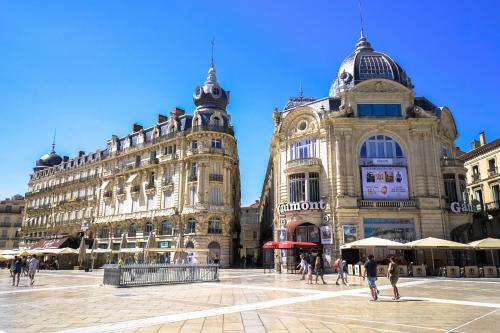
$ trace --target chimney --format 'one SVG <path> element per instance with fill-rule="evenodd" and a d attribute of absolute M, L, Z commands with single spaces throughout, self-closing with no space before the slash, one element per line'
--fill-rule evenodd
<path fill-rule="evenodd" d="M 84 151 L 79 151 L 78 156 L 79 157 L 81 157 L 86 154 L 85 153 Z"/>
<path fill-rule="evenodd" d="M 171 112 L 172 115 L 177 116 L 181 116 L 185 114 L 185 111 L 183 109 L 176 107 L 174 107 Z"/>
<path fill-rule="evenodd" d="M 68 156 L 63 156 L 63 162 L 68 162 L 69 158 Z"/>
<path fill-rule="evenodd" d="M 168 119 L 169 118 L 161 114 L 158 114 L 157 117 L 157 123 L 159 124 L 167 121 Z"/>
<path fill-rule="evenodd" d="M 132 129 L 132 130 L 134 133 L 142 130 L 143 128 L 143 126 L 137 123 L 134 123 Z"/>
<path fill-rule="evenodd" d="M 486 144 L 486 141 L 485 132 L 483 131 L 479 133 L 480 138 L 479 142 L 480 140 L 480 146 L 482 146 Z"/>

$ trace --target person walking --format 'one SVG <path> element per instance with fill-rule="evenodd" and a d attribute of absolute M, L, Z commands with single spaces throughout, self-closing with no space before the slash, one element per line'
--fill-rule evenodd
<path fill-rule="evenodd" d="M 316 280 L 316 284 L 318 284 L 318 277 L 321 277 L 323 284 L 326 284 L 323 277 L 324 273 L 324 262 L 321 254 L 318 254 L 315 261 L 315 266 Z"/>
<path fill-rule="evenodd" d="M 338 274 L 336 282 L 336 285 L 340 285 L 339 282 L 340 279 L 345 286 L 345 284 L 343 274 L 343 262 L 341 258 L 338 258 L 335 263 L 334 268 L 336 268 Z"/>
<path fill-rule="evenodd" d="M 342 263 L 342 281 L 344 285 L 349 286 L 348 279 L 347 280 L 348 274 L 348 266 L 346 260 L 343 260 Z"/>
<path fill-rule="evenodd" d="M 22 270 L 22 263 L 20 258 L 16 257 L 15 257 L 13 265 L 13 276 L 12 274 L 13 281 L 12 286 L 16 286 L 17 287 L 19 285 L 20 277 Z"/>
<path fill-rule="evenodd" d="M 34 278 L 40 262 L 37 258 L 36 255 L 33 255 L 29 263 L 28 271 L 28 275 L 30 279 L 30 284 L 33 285 L 35 281 Z"/>
<path fill-rule="evenodd" d="M 367 260 L 364 264 L 363 282 L 364 281 L 366 277 L 367 278 L 370 291 L 371 292 L 372 300 L 375 301 L 378 299 L 378 290 L 376 285 L 377 275 L 377 264 L 374 260 L 374 256 L 373 255 L 369 255 Z"/>
<path fill-rule="evenodd" d="M 300 254 L 300 262 L 297 267 L 298 269 L 299 267 L 299 274 L 301 274 L 301 280 L 305 280 L 305 277 L 307 273 L 308 269 L 308 264 L 306 260 L 305 261 L 305 256 L 304 254 Z"/>
<path fill-rule="evenodd" d="M 389 280 L 393 289 L 393 291 L 394 295 L 393 300 L 399 300 L 400 296 L 399 291 L 396 285 L 397 282 L 399 278 L 399 266 L 394 256 L 391 256 L 389 265 L 387 273 L 387 277 Z"/>
<path fill-rule="evenodd" d="M 306 263 L 307 267 L 307 280 L 306 284 L 312 284 L 313 268 L 311 264 L 310 263 Z"/>

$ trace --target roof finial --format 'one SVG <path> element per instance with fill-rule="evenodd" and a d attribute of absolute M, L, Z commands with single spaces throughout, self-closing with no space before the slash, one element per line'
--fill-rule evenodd
<path fill-rule="evenodd" d="M 303 98 L 303 88 L 302 83 L 300 80 L 299 93 L 301 98 Z"/>
<path fill-rule="evenodd" d="M 213 36 L 211 43 L 211 67 L 214 68 L 214 49 L 215 41 L 215 37 Z"/>
<path fill-rule="evenodd" d="M 364 38 L 364 26 L 363 22 L 362 7 L 361 0 L 358 0 L 359 9 L 360 23 L 360 38 Z"/>
<path fill-rule="evenodd" d="M 52 152 L 55 152 L 55 145 L 56 133 L 56 129 L 55 127 L 54 132 L 52 146 Z"/>

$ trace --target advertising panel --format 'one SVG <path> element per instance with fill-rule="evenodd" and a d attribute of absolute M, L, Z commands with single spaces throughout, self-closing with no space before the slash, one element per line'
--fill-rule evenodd
<path fill-rule="evenodd" d="M 363 198 L 367 200 L 407 200 L 409 197 L 407 172 L 405 167 L 391 167 L 361 167 L 362 180 Z"/>
<path fill-rule="evenodd" d="M 349 243 L 357 240 L 357 226 L 355 225 L 343 225 L 343 233 L 344 243 Z"/>
<path fill-rule="evenodd" d="M 333 244 L 333 238 L 332 227 L 329 225 L 325 225 L 327 226 L 322 226 L 320 227 L 321 239 L 321 244 Z"/>

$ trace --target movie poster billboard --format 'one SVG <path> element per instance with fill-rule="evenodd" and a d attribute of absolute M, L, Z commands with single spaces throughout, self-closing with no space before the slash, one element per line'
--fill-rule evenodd
<path fill-rule="evenodd" d="M 367 200 L 408 200 L 409 196 L 408 185 L 407 171 L 405 167 L 362 167 L 361 169 L 363 196 L 363 198 Z"/>
<path fill-rule="evenodd" d="M 320 226 L 321 244 L 333 244 L 333 239 L 332 226 L 328 225 L 324 225 L 326 226 Z"/>
<path fill-rule="evenodd" d="M 343 225 L 343 236 L 344 244 L 353 242 L 357 240 L 357 225 Z"/>

